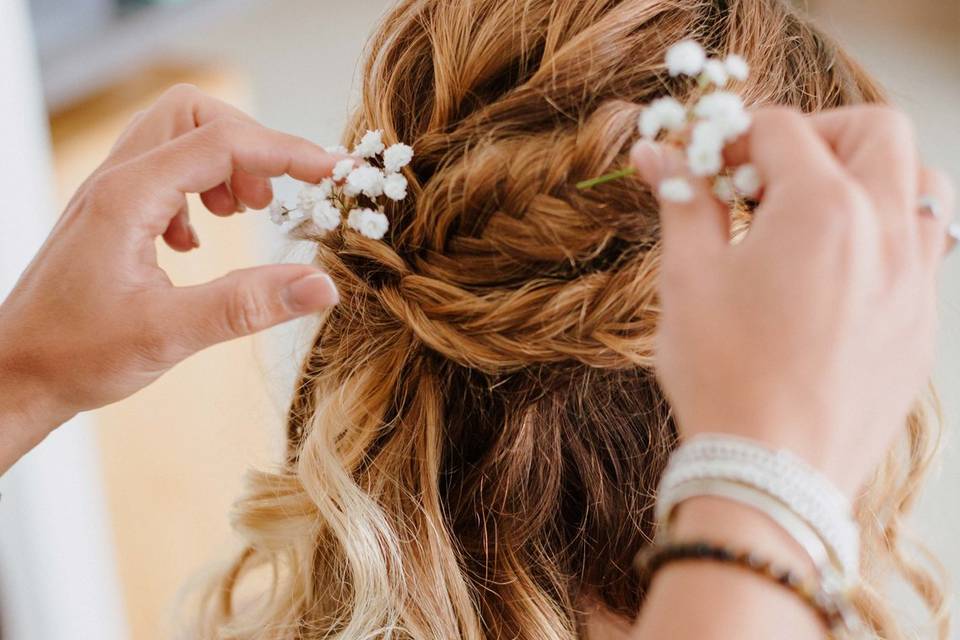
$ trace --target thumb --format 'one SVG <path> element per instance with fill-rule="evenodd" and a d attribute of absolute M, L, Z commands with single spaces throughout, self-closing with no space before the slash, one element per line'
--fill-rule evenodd
<path fill-rule="evenodd" d="M 339 300 L 337 289 L 329 275 L 311 266 L 290 264 L 258 267 L 234 271 L 221 278 L 202 285 L 175 289 L 175 317 L 181 318 L 182 334 L 187 344 L 181 345 L 191 351 L 197 351 L 217 343 L 252 334 L 281 323 L 334 306 Z"/>
<path fill-rule="evenodd" d="M 703 257 L 719 250 L 730 243 L 730 210 L 716 198 L 707 180 L 694 176 L 689 172 L 684 154 L 675 147 L 640 140 L 631 151 L 631 161 L 645 182 L 649 184 L 660 203 L 661 230 L 664 260 L 675 256 L 686 262 L 701 262 Z M 666 180 L 678 178 L 684 180 L 690 187 L 693 196 L 683 202 L 664 199 L 661 194 L 661 187 Z"/>

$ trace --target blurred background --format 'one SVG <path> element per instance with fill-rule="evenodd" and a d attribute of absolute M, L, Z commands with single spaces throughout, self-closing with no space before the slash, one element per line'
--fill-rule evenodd
<path fill-rule="evenodd" d="M 213 561 L 227 557 L 235 544 L 226 515 L 247 467 L 277 462 L 282 443 L 281 424 L 307 327 L 300 324 L 212 349 L 188 360 L 156 384 L 121 404 L 75 419 L 0 479 L 0 630 L 3 640 L 158 639 L 172 636 L 177 592 Z M 264 123 L 328 145 L 337 142 L 353 97 L 357 65 L 365 40 L 390 0 L 0 0 L 0 163 L 5 168 L 0 181 L 0 296 L 5 295 L 42 241 L 71 193 L 100 161 L 130 118 L 175 82 L 189 82 L 252 113 Z M 960 178 L 960 0 L 811 0 L 802 3 L 887 86 L 893 99 L 916 118 L 924 158 Z M 943 279 L 943 321 L 937 378 L 947 418 L 944 454 L 917 509 L 914 526 L 955 577 L 960 575 L 960 451 L 954 434 L 960 422 L 960 255 L 948 262 Z M 161 247 L 161 262 L 178 285 L 204 281 L 234 268 L 304 256 L 286 244 L 264 215 L 251 212 L 225 221 L 209 216 L 195 201 L 192 218 L 205 245 L 197 255 L 182 256 Z M 898 605 L 909 611 L 915 604 L 906 595 Z M 294 187 L 280 184 L 280 195 Z"/>

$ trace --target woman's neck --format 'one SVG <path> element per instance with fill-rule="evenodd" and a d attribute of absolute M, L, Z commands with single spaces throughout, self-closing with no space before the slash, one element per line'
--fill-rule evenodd
<path fill-rule="evenodd" d="M 581 603 L 581 608 L 583 612 L 584 628 L 584 640 L 629 640 L 630 632 L 634 621 L 612 611 L 596 598 L 584 598 Z"/>

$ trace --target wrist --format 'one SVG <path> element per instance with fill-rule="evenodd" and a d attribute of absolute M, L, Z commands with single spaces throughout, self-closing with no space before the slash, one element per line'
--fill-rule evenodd
<path fill-rule="evenodd" d="M 699 435 L 729 435 L 748 439 L 773 450 L 786 450 L 801 459 L 827 479 L 850 500 L 859 493 L 864 481 L 864 475 L 856 464 L 852 464 L 848 456 L 842 455 L 829 437 L 816 437 L 823 431 L 817 428 L 817 424 L 837 424 L 836 421 L 819 422 L 794 416 L 784 417 L 785 413 L 769 412 L 762 414 L 743 414 L 727 415 L 718 411 L 712 418 L 680 416 L 681 437 L 685 441 Z"/>
<path fill-rule="evenodd" d="M 0 473 L 4 472 L 21 457 L 37 445 L 56 428 L 72 417 L 73 413 L 61 401 L 27 358 L 18 357 L 15 350 L 0 340 Z"/>
<path fill-rule="evenodd" d="M 797 541 L 766 515 L 752 508 L 727 499 L 709 496 L 702 496 L 686 500 L 677 507 L 671 526 L 671 538 L 679 542 L 703 540 L 740 549 L 747 549 L 805 577 L 814 576 L 816 569 L 810 557 Z"/>
<path fill-rule="evenodd" d="M 638 625 L 638 637 L 717 637 L 716 630 L 737 630 L 737 637 L 783 637 L 784 628 L 791 630 L 790 637 L 823 637 L 824 627 L 821 618 L 794 594 L 742 569 L 704 561 L 669 563 L 654 575 Z M 747 550 L 794 573 L 805 580 L 815 573 L 813 563 L 801 548 L 775 524 L 761 513 L 731 501 L 707 496 L 690 499 L 678 506 L 670 531 L 670 539 L 678 543 L 704 541 L 735 550 Z M 675 615 L 680 606 L 684 608 L 686 615 Z"/>

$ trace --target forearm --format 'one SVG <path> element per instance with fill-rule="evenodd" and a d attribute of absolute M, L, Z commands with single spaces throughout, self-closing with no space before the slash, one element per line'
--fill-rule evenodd
<path fill-rule="evenodd" d="M 632 640 L 649 640 L 667 638 L 679 640 L 766 640 L 773 637 L 783 640 L 820 640 L 826 636 L 826 630 L 816 614 L 795 595 L 783 588 L 745 570 L 708 561 L 681 561 L 667 564 L 655 577 L 632 635 Z M 671 536 L 678 541 L 702 540 L 755 552 L 759 556 L 806 575 L 813 574 L 813 565 L 802 549 L 784 532 L 764 515 L 747 507 L 723 499 L 703 497 L 690 500 L 678 509 Z"/>

